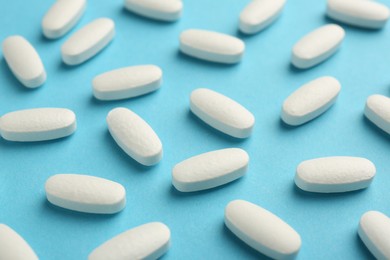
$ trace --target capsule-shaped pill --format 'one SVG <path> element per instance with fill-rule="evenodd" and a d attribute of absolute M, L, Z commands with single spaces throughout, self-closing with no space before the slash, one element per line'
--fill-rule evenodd
<path fill-rule="evenodd" d="M 179 19 L 182 12 L 183 4 L 181 0 L 163 0 L 165 1 L 157 0 L 125 0 L 124 3 L 126 9 L 132 12 L 145 17 L 157 20 L 166 21 L 175 21 Z"/>
<path fill-rule="evenodd" d="M 364 113 L 367 118 L 374 124 L 385 132 L 389 134 L 390 134 L 390 98 L 387 97 L 382 95 L 373 95 L 369 96 L 366 102 Z"/>
<path fill-rule="evenodd" d="M 8 226 L 0 223 L 0 259 L 5 260 L 38 260 L 37 256 L 33 250 L 25 240 L 16 232 Z"/>

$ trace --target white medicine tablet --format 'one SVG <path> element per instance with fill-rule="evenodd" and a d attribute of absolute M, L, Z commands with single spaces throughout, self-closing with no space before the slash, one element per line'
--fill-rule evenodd
<path fill-rule="evenodd" d="M 281 219 L 272 213 L 261 207 L 252 203 L 242 200 L 234 200 L 227 205 L 225 209 L 225 224 L 236 236 L 251 247 L 265 255 L 274 259 L 293 259 L 299 252 L 301 245 L 301 239 L 299 234 L 294 229 Z"/>
<path fill-rule="evenodd" d="M 390 134 L 390 98 L 387 97 L 382 95 L 372 95 L 370 96 L 369 96 L 366 102 L 364 113 L 367 118 L 378 127 L 387 133 Z"/>
<path fill-rule="evenodd" d="M 149 260 L 157 259 L 166 253 L 170 246 L 170 230 L 166 225 L 160 222 L 152 222 L 134 228 L 124 232 L 107 241 L 92 251 L 88 257 L 88 260 L 124 259 L 151 259 Z"/>
<path fill-rule="evenodd" d="M 282 11 L 286 1 L 284 0 L 253 0 L 246 6 L 240 14 L 239 21 L 239 28 L 241 32 L 248 34 L 254 34 L 264 29 L 275 21 L 278 17 Z"/>
<path fill-rule="evenodd" d="M 214 62 L 230 64 L 236 63 L 240 61 L 243 55 L 245 49 L 245 45 L 243 41 L 235 37 L 229 35 L 211 31 L 194 29 L 190 29 L 181 33 L 180 38 L 180 50 L 184 53 L 190 56 L 200 59 Z"/>
<path fill-rule="evenodd" d="M 115 34 L 115 27 L 114 23 L 111 19 L 107 18 L 100 18 L 93 21 L 82 28 L 75 33 L 62 45 L 61 50 L 62 54 L 62 58 L 65 63 L 69 65 L 76 65 L 84 62 L 94 56 L 110 43 L 113 38 Z"/>
<path fill-rule="evenodd" d="M 308 34 L 298 41 L 294 46 L 292 52 L 292 58 L 291 62 L 295 67 L 303 69 L 309 68 L 318 64 L 324 61 L 334 54 L 338 49 L 344 39 L 345 33 L 344 29 L 338 25 L 334 24 L 328 24 L 317 29 Z"/>
<path fill-rule="evenodd" d="M 340 84 L 334 77 L 324 76 L 326 77 L 321 77 L 307 83 L 292 93 L 283 103 L 281 118 L 287 124 L 295 126 L 303 124 L 319 116 L 330 108 L 336 100 L 341 88 Z"/>
<path fill-rule="evenodd" d="M 165 1 L 157 0 L 124 0 L 124 4 L 126 9 L 132 12 L 145 17 L 157 20 L 166 21 L 175 21 L 179 19 L 182 12 L 183 4 L 181 0 L 163 0 Z"/>
<path fill-rule="evenodd" d="M 388 7 L 378 2 L 371 0 L 328 0 L 327 5 L 327 15 L 331 18 L 338 21 L 343 22 L 347 24 L 359 27 L 371 29 L 379 29 L 385 26 L 390 14 Z"/>
<path fill-rule="evenodd" d="M 42 85 L 46 80 L 46 74 L 44 66 L 38 54 L 34 48 L 26 39 L 18 35 L 8 37 L 3 41 L 2 48 L 3 54 L 6 61 L 10 69 L 17 79 L 25 86 L 31 88 L 35 88 Z"/>
<path fill-rule="evenodd" d="M 121 184 L 105 179 L 93 176 L 74 174 L 59 174 L 52 176 L 46 181 L 45 188 L 47 198 L 49 202 L 57 206 L 71 210 L 88 213 L 105 214 L 111 214 L 119 212 L 125 207 L 126 201 L 126 193 L 125 189 Z"/>
<path fill-rule="evenodd" d="M 237 148 L 229 148 L 209 152 L 198 155 L 185 160 L 175 165 L 172 171 L 172 183 L 177 190 L 184 192 L 190 192 L 208 189 L 216 187 L 233 181 L 243 176 L 246 172 L 249 161 L 249 156 L 244 150 Z"/>
<path fill-rule="evenodd" d="M 33 250 L 29 245 L 21 236 L 8 226 L 0 223 L 0 260 L 38 260 L 37 256 Z"/>
<path fill-rule="evenodd" d="M 71 135 L 76 129 L 76 117 L 72 110 L 62 108 L 35 108 L 33 109 L 21 110 L 8 113 L 0 117 L 0 133 L 3 138 L 10 141 L 28 142 L 37 141 L 42 141 L 56 139 Z"/>
<path fill-rule="evenodd" d="M 92 82 L 94 95 L 97 99 L 104 100 L 116 100 L 130 98 L 140 96 L 156 90 L 159 88 L 162 80 L 162 71 L 158 66 L 152 65 L 139 65 L 141 66 L 136 66 L 121 68 L 101 74 L 95 77 Z"/>

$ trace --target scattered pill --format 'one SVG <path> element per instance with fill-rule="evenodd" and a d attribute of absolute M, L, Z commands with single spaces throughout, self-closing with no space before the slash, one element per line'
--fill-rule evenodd
<path fill-rule="evenodd" d="M 119 212 L 125 207 L 126 201 L 126 193 L 125 189 L 121 184 L 105 179 L 93 176 L 74 174 L 58 174 L 52 176 L 47 180 L 45 185 L 46 195 L 49 202 L 57 206 L 71 210 L 88 213 L 105 214 L 111 214 Z"/>
<path fill-rule="evenodd" d="M 188 55 L 196 58 L 214 62 L 231 64 L 239 62 L 241 59 L 245 49 L 245 45 L 243 41 L 235 37 L 229 35 L 211 31 L 193 29 L 189 29 L 181 33 L 180 38 L 180 50 L 184 53 Z"/>
<path fill-rule="evenodd" d="M 301 239 L 299 234 L 290 226 L 274 214 L 259 206 L 243 200 L 234 200 L 227 205 L 225 209 L 225 224 L 236 236 L 251 247 L 265 255 L 274 259 L 293 259 L 299 252 L 301 245 Z"/>
<path fill-rule="evenodd" d="M 116 100 L 129 98 L 139 96 L 157 90 L 160 86 L 162 79 L 162 71 L 159 67 L 152 65 L 143 65 L 139 66 L 135 66 L 118 69 L 104 73 L 95 77 L 92 82 L 94 95 L 97 99 L 104 100 Z"/>
<path fill-rule="evenodd" d="M 366 102 L 364 113 L 367 118 L 378 127 L 387 133 L 390 134 L 390 98 L 380 95 L 373 95 L 369 96 Z"/>
<path fill-rule="evenodd" d="M 99 52 L 110 43 L 113 38 L 115 34 L 115 27 L 114 23 L 111 19 L 105 18 L 100 18 L 93 21 L 82 28 L 71 36 L 62 46 L 61 50 L 62 54 L 62 58 L 65 63 L 69 65 L 75 65 L 80 64 L 91 58 Z"/>
<path fill-rule="evenodd" d="M 189 192 L 203 190 L 213 188 L 233 181 L 243 176 L 246 172 L 249 161 L 249 156 L 244 150 L 237 148 L 230 148 L 226 149 L 218 150 L 205 153 L 192 157 L 181 162 L 174 167 L 172 173 L 172 183 L 177 190 L 184 192 Z"/>
<path fill-rule="evenodd" d="M 0 260 L 38 260 L 37 256 L 33 250 L 25 240 L 17 233 L 12 229 L 4 224 L 0 224 Z"/>
<path fill-rule="evenodd" d="M 303 69 L 309 68 L 318 64 L 324 61 L 334 54 L 337 51 L 343 40 L 345 35 L 345 32 L 343 28 L 335 24 L 328 24 L 317 29 L 308 34 L 298 41 L 294 46 L 292 52 L 292 63 L 295 67 Z"/>
<path fill-rule="evenodd" d="M 278 17 L 282 11 L 286 1 L 284 0 L 253 0 L 244 8 L 240 15 L 239 23 L 239 27 L 242 32 L 248 34 L 254 34 L 264 29 L 274 22 Z"/>
<path fill-rule="evenodd" d="M 383 260 L 390 259 L 390 218 L 380 212 L 376 211 L 368 211 L 361 217 L 359 226 L 358 233 L 361 239 L 366 246 L 375 257 L 376 259 Z"/>
<path fill-rule="evenodd" d="M 44 66 L 38 54 L 32 45 L 23 37 L 18 35 L 14 35 L 6 38 L 3 42 L 2 48 L 4 57 L 10 69 L 17 79 L 25 86 L 31 88 L 35 88 L 42 85 L 46 80 L 46 74 Z"/>
<path fill-rule="evenodd" d="M 170 230 L 165 224 L 158 222 L 152 222 L 134 228 L 124 232 L 109 240 L 92 251 L 87 260 L 127 259 L 157 259 L 166 253 L 170 246 Z"/>
<path fill-rule="evenodd" d="M 157 20 L 166 21 L 175 21 L 179 19 L 182 12 L 183 4 L 181 0 L 163 0 L 165 1 L 157 0 L 125 0 L 124 3 L 126 9 L 132 12 L 145 17 Z"/>
<path fill-rule="evenodd" d="M 26 142 L 41 141 L 56 139 L 71 135 L 76 129 L 76 116 L 71 110 L 63 108 L 35 108 L 33 109 L 21 110 L 8 113 L 4 115 L 0 118 L 0 132 L 2 137 L 7 140 L 12 141 Z"/>

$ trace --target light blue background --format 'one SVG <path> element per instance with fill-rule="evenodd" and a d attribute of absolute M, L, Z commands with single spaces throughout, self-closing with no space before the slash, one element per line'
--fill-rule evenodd
<path fill-rule="evenodd" d="M 248 1 L 228 0 L 202 0 L 184 1 L 183 17 L 177 23 L 161 23 L 139 17 L 124 10 L 122 1 L 89 1 L 86 12 L 74 30 L 59 40 L 47 40 L 42 36 L 40 24 L 43 16 L 54 1 L 0 0 L 0 41 L 13 34 L 21 34 L 36 47 L 47 70 L 48 78 L 43 86 L 34 90 L 26 89 L 13 77 L 2 57 L 0 61 L 0 114 L 21 109 L 39 107 L 66 107 L 76 112 L 79 127 L 74 135 L 60 140 L 25 144 L 9 142 L 0 138 L 0 221 L 12 227 L 23 236 L 42 259 L 85 259 L 92 250 L 106 240 L 132 227 L 152 221 L 162 221 L 170 227 L 172 234 L 172 246 L 163 259 L 255 259 L 264 257 L 241 242 L 225 228 L 223 222 L 224 208 L 230 200 L 244 199 L 260 205 L 278 215 L 298 231 L 303 241 L 298 259 L 368 259 L 373 258 L 357 236 L 358 223 L 362 214 L 369 210 L 378 210 L 390 216 L 390 138 L 362 116 L 366 97 L 376 93 L 390 96 L 390 40 L 389 25 L 378 31 L 363 30 L 343 25 L 347 35 L 339 52 L 325 63 L 303 72 L 290 66 L 291 49 L 295 42 L 312 30 L 331 21 L 325 17 L 326 0 L 289 0 L 280 18 L 271 27 L 254 36 L 244 36 L 237 32 L 238 15 Z M 125 185 L 127 192 L 127 206 L 120 214 L 106 216 L 77 213 L 52 206 L 46 201 L 44 187 L 47 178 L 58 173 L 83 173 L 107 178 Z M 293 180 L 296 167 L 302 160 L 333 155 L 361 156 L 371 160 L 377 165 L 377 175 L 371 186 L 366 190 L 341 194 L 319 195 L 302 192 L 295 187 Z M 171 168 L 182 160 L 197 154 L 226 147 L 241 147 L 250 154 L 250 164 L 247 176 L 233 183 L 213 190 L 188 194 L 179 193 L 171 186 Z M 207 126 L 189 112 L 189 94 L 198 87 L 211 88 L 234 99 L 249 109 L 257 117 L 253 136 L 246 140 L 237 140 L 221 134 Z M 146 120 L 161 138 L 164 146 L 164 159 L 154 167 L 142 167 L 126 155 L 114 142 L 108 132 L 105 120 L 107 112 L 118 106 L 130 108 Z M 97 74 L 117 68 L 141 64 L 156 64 L 164 70 L 164 83 L 159 91 L 139 98 L 112 102 L 100 102 L 92 97 L 91 81 Z M 299 86 L 317 77 L 325 75 L 335 76 L 342 83 L 342 89 L 336 104 L 318 119 L 297 128 L 287 127 L 279 121 L 282 101 Z M 239 36 L 246 42 L 246 52 L 241 63 L 233 66 L 218 65 L 189 58 L 179 53 L 178 49 L 180 32 L 189 28 L 208 29 Z M 102 53 L 80 66 L 68 67 L 61 62 L 60 47 L 71 34 L 94 19 L 101 17 L 111 17 L 116 23 L 116 38 Z M 390 7 L 390 0 L 382 1 Z"/>

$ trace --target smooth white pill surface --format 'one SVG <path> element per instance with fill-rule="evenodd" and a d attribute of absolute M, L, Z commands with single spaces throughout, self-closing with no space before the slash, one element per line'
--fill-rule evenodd
<path fill-rule="evenodd" d="M 367 118 L 378 127 L 387 133 L 390 134 L 390 98 L 387 97 L 382 95 L 372 95 L 370 96 L 369 96 L 366 102 L 364 113 Z"/>
<path fill-rule="evenodd" d="M 330 108 L 336 100 L 341 88 L 340 84 L 334 77 L 324 76 L 326 77 L 321 77 L 307 83 L 292 93 L 283 103 L 281 117 L 285 123 L 294 126 L 303 124 L 319 116 Z"/>
<path fill-rule="evenodd" d="M 52 176 L 46 181 L 45 188 L 47 198 L 49 202 L 57 206 L 71 210 L 88 213 L 107 214 L 111 214 L 119 212 L 125 207 L 126 201 L 126 193 L 125 189 L 121 184 L 105 179 L 93 176 L 74 174 L 58 174 Z"/>
<path fill-rule="evenodd" d="M 361 217 L 359 226 L 358 233 L 361 239 L 366 246 L 375 257 L 376 259 L 383 260 L 390 259 L 390 222 L 390 218 L 380 212 L 376 211 L 368 211 Z"/>
<path fill-rule="evenodd" d="M 34 251 L 22 237 L 12 229 L 6 225 L 0 223 L 0 260 L 38 260 L 38 258 Z"/>
<path fill-rule="evenodd" d="M 192 91 L 190 98 L 190 108 L 193 113 L 207 124 L 216 129 L 224 133 L 237 138 L 246 138 L 250 136 L 255 122 L 255 119 L 251 112 L 235 101 L 219 93 L 209 89 L 204 88 L 200 88 Z"/>
<path fill-rule="evenodd" d="M 135 66 L 118 69 L 104 73 L 95 77 L 92 82 L 94 95 L 97 99 L 104 100 L 116 100 L 129 98 L 143 95 L 156 90 L 160 87 L 162 79 L 162 71 L 158 66 L 152 65 L 143 65 L 139 66 Z"/>
<path fill-rule="evenodd" d="M 237 148 L 228 148 L 209 152 L 198 155 L 185 160 L 179 163 L 173 168 L 172 175 L 172 183 L 177 190 L 184 192 L 189 192 L 203 190 L 216 187 L 233 181 L 243 176 L 246 172 L 249 161 L 249 156 L 244 150 Z"/>
<path fill-rule="evenodd" d="M 124 3 L 126 9 L 132 12 L 142 16 L 157 20 L 166 21 L 174 21 L 180 18 L 182 12 L 183 4 L 181 0 L 163 0 L 165 1 L 157 0 L 125 0 Z"/>
<path fill-rule="evenodd" d="M 328 24 L 317 29 L 308 34 L 298 41 L 294 46 L 292 52 L 292 58 L 291 62 L 295 67 L 303 69 L 309 68 L 318 64 L 324 61 L 334 54 L 337 51 L 343 40 L 345 35 L 345 32 L 343 28 L 335 24 Z"/>
<path fill-rule="evenodd" d="M 16 78 L 25 86 L 31 88 L 35 88 L 42 85 L 46 80 L 46 73 L 42 62 L 38 54 L 34 48 L 26 39 L 21 36 L 16 35 L 8 37 L 3 41 L 2 48 L 3 54 L 6 61 L 10 69 Z"/>
<path fill-rule="evenodd" d="M 351 25 L 365 28 L 376 29 L 382 28 L 386 23 L 389 17 L 389 11 L 388 7 L 382 4 L 375 1 L 367 0 L 328 0 L 327 7 L 327 15 L 331 18 L 338 21 Z"/>
<path fill-rule="evenodd" d="M 301 245 L 301 239 L 299 234 L 291 227 L 281 219 L 272 213 L 261 207 L 252 203 L 242 200 L 234 200 L 227 205 L 225 209 L 225 224 L 236 236 L 251 247 L 265 255 L 275 259 L 293 259 L 299 252 Z"/>
<path fill-rule="evenodd" d="M 181 33 L 180 38 L 180 50 L 184 53 L 188 55 L 196 58 L 214 62 L 231 64 L 239 62 L 241 59 L 245 49 L 245 45 L 243 41 L 235 37 L 229 35 L 216 32 L 203 30 L 194 29 L 190 29 Z"/>
<path fill-rule="evenodd" d="M 156 164 L 161 160 L 163 152 L 162 148 L 162 144 L 159 138 L 152 128 L 140 117 L 129 109 L 120 107 L 114 109 L 109 112 L 106 118 L 109 130 L 113 138 L 120 147 L 131 157 L 138 162 L 144 165 L 149 166 Z"/>
<path fill-rule="evenodd" d="M 327 157 L 314 159 L 301 162 L 298 166 L 296 171 L 295 180 L 296 185 L 301 189 L 306 191 L 324 193 L 345 192 L 367 188 L 371 183 L 376 173 L 375 165 L 370 161 L 364 158 L 356 157 L 338 156 L 336 157 Z"/>
<path fill-rule="evenodd" d="M 243 33 L 250 34 L 254 34 L 262 30 L 268 26 L 276 20 L 282 11 L 285 4 L 285 0 L 252 0 L 243 10 L 240 15 L 239 22 L 239 28 Z"/>
<path fill-rule="evenodd" d="M 56 139 L 71 135 L 76 129 L 76 116 L 71 110 L 63 108 L 35 108 L 33 109 L 21 110 L 8 113 L 4 115 L 0 118 L 0 132 L 2 137 L 7 140 L 12 141 L 28 142 L 35 141 L 42 141 Z"/>
<path fill-rule="evenodd" d="M 104 243 L 92 251 L 88 258 L 90 260 L 104 260 L 111 259 L 116 260 L 139 259 L 149 259 L 147 260 L 157 259 L 167 252 L 170 246 L 170 230 L 165 224 L 158 222 L 152 222 L 134 228 L 120 234 Z"/>
<path fill-rule="evenodd" d="M 42 21 L 42 27 L 43 33 L 47 38 L 54 39 L 59 38 L 65 34 L 74 27 L 84 12 L 86 7 L 86 0 L 57 0 L 46 13 Z"/>
<path fill-rule="evenodd" d="M 91 58 L 99 52 L 110 43 L 113 38 L 115 34 L 115 27 L 114 23 L 111 19 L 105 18 L 100 18 L 93 21 L 82 28 L 71 36 L 62 46 L 61 50 L 62 54 L 62 58 L 65 63 L 69 65 L 76 65 L 82 63 Z"/>

